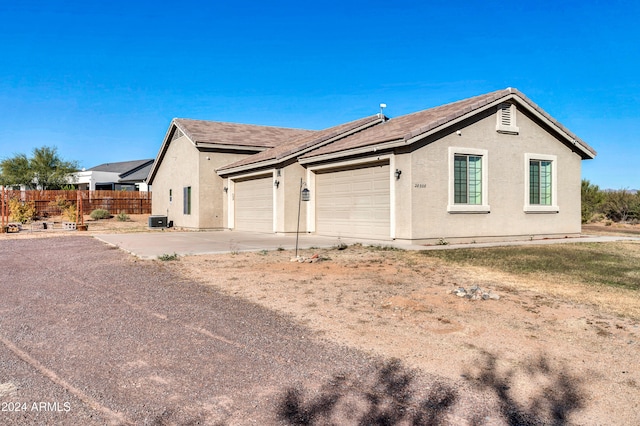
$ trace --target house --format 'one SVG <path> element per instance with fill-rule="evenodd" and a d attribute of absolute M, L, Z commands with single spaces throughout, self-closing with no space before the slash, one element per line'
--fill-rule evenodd
<path fill-rule="evenodd" d="M 171 122 L 153 166 L 146 181 L 155 188 L 152 201 L 152 215 L 166 215 L 176 226 L 199 229 L 221 229 L 227 226 L 225 205 L 223 207 L 225 180 L 215 173 L 218 168 L 277 146 L 289 140 L 296 140 L 313 132 L 304 130 L 230 123 L 214 122 L 176 118 Z"/>
<path fill-rule="evenodd" d="M 86 170 L 79 171 L 74 174 L 74 181 L 77 185 L 79 189 L 90 190 L 116 190 L 145 191 L 149 190 L 146 179 L 155 159 L 145 159 L 143 160 L 138 160 L 110 163 L 105 163 Z"/>
<path fill-rule="evenodd" d="M 581 160 L 595 158 L 596 152 L 515 88 L 502 90 L 391 119 L 379 114 L 319 131 L 310 131 L 177 119 L 173 120 L 148 179 L 154 186 L 153 214 L 167 214 L 175 225 L 189 228 L 232 229 L 282 233 L 296 232 L 300 213 L 300 231 L 323 235 L 385 240 L 396 239 L 420 243 L 433 243 L 443 239 L 463 242 L 577 236 L 581 229 L 580 206 Z M 309 190 L 310 202 L 300 202 L 301 189 Z"/>

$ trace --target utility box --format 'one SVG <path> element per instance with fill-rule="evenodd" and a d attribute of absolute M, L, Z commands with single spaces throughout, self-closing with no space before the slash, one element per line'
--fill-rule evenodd
<path fill-rule="evenodd" d="M 151 228 L 166 228 L 167 226 L 167 216 L 153 215 L 148 217 L 148 227 Z"/>

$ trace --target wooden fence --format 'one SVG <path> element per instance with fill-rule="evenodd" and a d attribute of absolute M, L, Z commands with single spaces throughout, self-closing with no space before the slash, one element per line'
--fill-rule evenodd
<path fill-rule="evenodd" d="M 77 199 L 80 194 L 83 199 L 82 206 L 84 214 L 89 214 L 96 209 L 104 209 L 113 215 L 121 213 L 132 214 L 151 214 L 151 204 L 152 196 L 151 192 L 100 190 L 91 191 L 85 190 L 8 190 L 8 198 L 16 198 L 26 202 L 34 202 L 37 216 L 42 217 L 56 216 L 62 214 L 56 200 L 64 200 L 69 203 L 77 206 Z"/>

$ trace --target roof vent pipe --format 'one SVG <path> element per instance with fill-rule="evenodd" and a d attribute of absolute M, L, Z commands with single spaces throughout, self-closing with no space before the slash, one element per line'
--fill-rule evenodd
<path fill-rule="evenodd" d="M 380 111 L 378 115 L 378 117 L 386 121 L 385 118 L 385 116 L 383 114 L 383 109 L 387 107 L 388 106 L 384 103 L 380 103 Z"/>

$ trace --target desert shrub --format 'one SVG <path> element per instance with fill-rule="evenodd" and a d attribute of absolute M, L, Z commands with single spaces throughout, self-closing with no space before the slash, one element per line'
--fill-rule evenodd
<path fill-rule="evenodd" d="M 55 200 L 50 202 L 49 204 L 54 207 L 60 209 L 61 213 L 68 221 L 75 222 L 77 218 L 77 206 L 62 196 L 58 196 Z"/>
<path fill-rule="evenodd" d="M 75 204 L 73 204 L 69 203 L 63 210 L 63 216 L 67 218 L 67 220 L 71 222 L 75 222 L 77 218 L 77 208 Z"/>
<path fill-rule="evenodd" d="M 603 207 L 603 212 L 607 218 L 615 222 L 627 222 L 638 217 L 640 219 L 640 193 L 632 193 L 626 190 L 619 190 L 605 192 Z"/>
<path fill-rule="evenodd" d="M 126 213 L 127 212 L 121 212 L 116 216 L 118 221 L 125 222 L 130 220 L 129 214 L 128 216 Z"/>
<path fill-rule="evenodd" d="M 69 203 L 67 199 L 61 196 L 57 196 L 55 200 L 50 202 L 49 205 L 60 210 L 62 213 L 67 208 L 70 203 Z"/>
<path fill-rule="evenodd" d="M 9 208 L 11 219 L 17 222 L 25 224 L 30 222 L 36 218 L 36 212 L 35 203 L 32 201 L 24 202 L 16 198 L 11 198 L 9 201 Z"/>
<path fill-rule="evenodd" d="M 102 209 L 95 209 L 90 213 L 90 217 L 95 220 L 103 219 L 107 219 L 110 218 L 110 214 L 108 210 Z"/>
<path fill-rule="evenodd" d="M 165 254 L 167 253 L 160 255 L 157 258 L 158 260 L 163 261 L 174 261 L 179 260 L 179 257 L 177 253 L 169 254 Z"/>
<path fill-rule="evenodd" d="M 599 188 L 597 185 L 592 184 L 584 178 L 581 183 L 581 213 L 582 223 L 587 223 L 593 221 L 594 215 L 602 211 L 602 206 L 604 201 L 605 195 Z"/>

